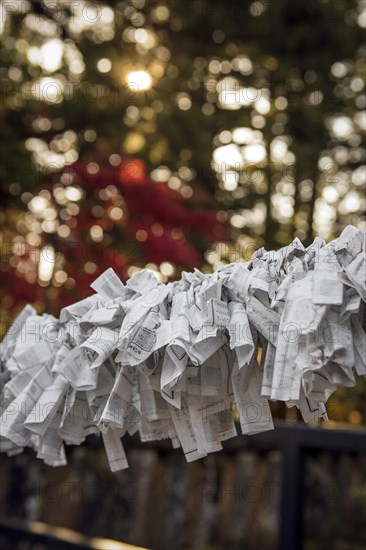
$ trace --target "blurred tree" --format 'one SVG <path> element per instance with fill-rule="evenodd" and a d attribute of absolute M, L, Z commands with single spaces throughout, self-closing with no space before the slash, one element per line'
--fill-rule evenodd
<path fill-rule="evenodd" d="M 296 236 L 308 244 L 317 233 L 330 240 L 348 223 L 364 228 L 365 155 L 361 137 L 366 127 L 365 70 L 366 47 L 360 44 L 366 23 L 366 8 L 363 0 L 128 0 L 124 1 L 53 0 L 4 0 L 0 8 L 1 166 L 0 173 L 3 300 L 0 313 L 3 329 L 25 303 L 32 302 L 39 310 L 57 314 L 60 307 L 88 295 L 90 282 L 110 265 L 124 279 L 146 265 L 163 281 L 179 276 L 183 268 L 217 269 L 224 263 L 247 258 L 259 245 L 274 248 L 288 243 Z M 365 423 L 364 382 L 355 388 L 338 391 L 328 403 L 329 417 L 356 425 Z M 80 461 L 82 470 L 99 472 L 102 464 L 88 449 L 89 459 Z M 283 404 L 271 403 L 276 416 L 285 416 Z M 10 488 L 18 507 L 20 499 Z"/>
<path fill-rule="evenodd" d="M 331 239 L 347 224 L 363 225 L 365 170 L 361 135 L 365 127 L 364 65 L 366 49 L 360 45 L 365 21 L 365 4 L 355 0 L 311 0 L 305 3 L 290 0 L 230 1 L 197 0 L 193 2 L 150 0 L 131 0 L 123 2 L 50 2 L 44 0 L 37 2 L 4 2 L 2 7 L 1 94 L 2 145 L 1 191 L 7 211 L 2 213 L 3 233 L 8 288 L 4 307 L 9 311 L 16 294 L 20 303 L 34 299 L 54 310 L 87 288 L 90 280 L 111 263 L 125 278 L 148 262 L 162 280 L 179 275 L 180 269 L 194 266 L 209 270 L 252 253 L 254 247 L 265 245 L 272 248 L 288 243 L 296 235 L 308 244 L 316 233 Z M 47 271 L 40 260 L 46 255 L 53 269 Z M 228 242 L 224 226 L 229 222 L 232 237 Z"/>

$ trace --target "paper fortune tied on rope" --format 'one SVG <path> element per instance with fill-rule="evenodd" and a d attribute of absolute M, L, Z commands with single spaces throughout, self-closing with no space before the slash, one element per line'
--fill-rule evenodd
<path fill-rule="evenodd" d="M 277 251 L 257 250 L 250 261 L 228 264 L 208 276 L 196 269 L 193 273 L 183 272 L 180 281 L 160 285 L 152 272 L 143 269 L 123 284 L 111 268 L 91 284 L 95 294 L 62 310 L 59 320 L 48 314 L 38 315 L 29 304 L 14 321 L 0 346 L 1 361 L 0 380 L 1 403 L 0 450 L 12 455 L 30 445 L 49 466 L 66 464 L 64 444 L 80 445 L 89 434 L 101 434 L 112 472 L 128 466 L 122 443 L 122 435 L 139 433 L 142 442 L 170 438 L 174 447 L 181 446 L 188 462 L 222 449 L 222 442 L 237 435 L 232 409 L 237 411 L 242 435 L 253 434 L 274 428 L 268 400 L 280 400 L 299 408 L 305 421 L 326 418 L 325 402 L 338 386 L 355 386 L 355 376 L 366 376 L 365 302 L 366 298 L 365 232 L 348 225 L 338 239 L 327 244 L 319 237 L 306 249 L 298 239 Z"/>

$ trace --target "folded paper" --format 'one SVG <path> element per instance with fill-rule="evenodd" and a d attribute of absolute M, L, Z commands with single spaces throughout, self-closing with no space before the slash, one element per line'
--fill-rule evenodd
<path fill-rule="evenodd" d="M 123 435 L 138 433 L 142 442 L 170 439 L 174 448 L 181 446 L 188 462 L 222 449 L 222 442 L 237 435 L 234 412 L 238 417 L 242 435 L 253 434 L 274 428 L 268 400 L 280 400 L 299 408 L 305 422 L 327 418 L 325 403 L 338 386 L 349 387 L 356 383 L 356 376 L 366 376 L 365 302 L 366 298 L 365 232 L 348 225 L 338 238 L 327 244 L 319 237 L 306 249 L 298 239 L 277 251 L 257 250 L 250 261 L 225 265 L 212 274 L 182 272 L 181 280 L 159 285 L 151 270 L 141 270 L 123 284 L 110 267 L 91 285 L 95 294 L 62 310 L 59 320 L 48 314 L 38 315 L 31 306 L 26 306 L 12 324 L 0 346 L 0 389 L 1 395 L 0 450 L 12 456 L 30 445 L 47 464 L 54 466 L 66 464 L 65 444 L 80 445 L 89 434 L 101 434 L 112 472 L 128 466 L 122 442 Z"/>

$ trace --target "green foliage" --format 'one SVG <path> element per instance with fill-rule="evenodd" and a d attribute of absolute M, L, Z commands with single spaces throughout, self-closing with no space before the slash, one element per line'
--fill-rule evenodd
<path fill-rule="evenodd" d="M 163 230 L 184 249 L 186 236 L 197 257 L 197 266 L 207 271 L 248 256 L 258 245 L 273 248 L 289 243 L 296 236 L 308 244 L 317 233 L 330 240 L 348 224 L 364 227 L 365 154 L 362 141 L 365 124 L 364 68 L 366 51 L 361 42 L 365 21 L 364 3 L 356 0 L 283 0 L 246 2 L 233 0 L 139 0 L 92 2 L 4 2 L 1 35 L 1 155 L 0 190 L 6 208 L 0 213 L 6 285 L 3 316 L 7 322 L 30 295 L 39 309 L 50 308 L 54 311 L 68 299 L 84 291 L 75 271 L 86 281 L 97 264 L 93 256 L 86 262 L 68 260 L 64 248 L 76 246 L 81 250 L 94 245 L 109 263 L 113 251 L 125 276 L 148 263 L 164 281 L 161 260 L 153 263 L 135 235 L 150 226 L 158 234 Z M 116 194 L 106 183 L 96 188 L 82 180 L 68 180 L 60 173 L 77 161 L 93 170 L 105 165 L 118 172 L 125 159 L 141 159 L 153 180 L 162 181 L 182 201 L 188 212 L 217 211 L 217 223 L 230 225 L 230 238 L 226 241 L 220 233 L 208 237 L 181 227 L 166 227 L 163 210 L 155 220 L 133 210 L 119 186 Z M 61 253 L 48 281 L 39 280 L 39 251 L 48 246 Z M 164 267 L 176 277 L 185 266 L 166 258 L 173 266 Z M 65 198 L 66 189 L 76 185 L 80 198 Z M 109 218 L 112 207 L 122 210 L 124 221 Z M 21 244 L 25 253 L 13 252 Z M 35 205 L 45 205 L 35 212 Z"/>

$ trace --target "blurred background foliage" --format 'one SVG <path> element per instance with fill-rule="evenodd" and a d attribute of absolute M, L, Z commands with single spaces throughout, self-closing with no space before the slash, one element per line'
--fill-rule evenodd
<path fill-rule="evenodd" d="M 182 270 L 197 267 L 208 273 L 226 263 L 249 258 L 257 247 L 275 248 L 290 243 L 296 236 L 308 245 L 317 234 L 331 240 L 348 224 L 365 227 L 365 155 L 362 138 L 366 125 L 364 92 L 366 46 L 361 44 L 366 22 L 366 6 L 364 0 L 258 0 L 254 1 L 218 0 L 134 0 L 111 2 L 3 1 L 1 8 L 1 143 L 2 301 L 1 315 L 3 331 L 20 308 L 30 301 L 38 310 L 58 314 L 60 307 L 88 295 L 90 281 L 111 265 L 124 280 L 143 267 L 153 269 L 161 283 L 179 277 Z M 358 424 L 362 423 L 362 385 L 356 389 L 338 393 L 330 417 Z"/>

